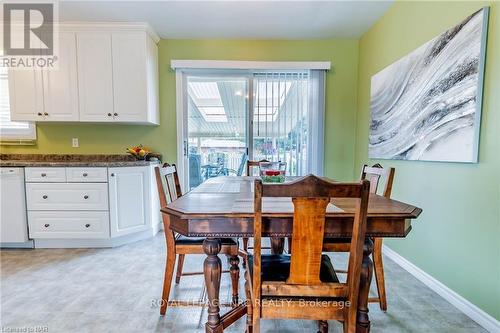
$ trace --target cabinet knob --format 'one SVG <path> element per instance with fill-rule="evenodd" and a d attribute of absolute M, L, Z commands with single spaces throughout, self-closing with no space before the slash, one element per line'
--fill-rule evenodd
<path fill-rule="evenodd" d="M 46 116 L 50 115 L 46 112 L 43 114 Z"/>
<path fill-rule="evenodd" d="M 49 224 L 44 224 L 44 227 L 47 228 L 51 225 Z"/>
<path fill-rule="evenodd" d="M 41 177 L 46 177 L 46 173 L 41 173 Z"/>
<path fill-rule="evenodd" d="M 82 173 L 84 174 L 81 176 L 86 177 L 89 175 L 87 173 Z"/>
<path fill-rule="evenodd" d="M 40 112 L 38 112 L 37 114 L 38 116 L 42 116 L 44 115 Z"/>
<path fill-rule="evenodd" d="M 118 113 L 114 113 L 114 116 L 118 116 Z"/>
<path fill-rule="evenodd" d="M 112 114 L 110 113 L 108 113 L 108 116 L 112 116 Z"/>
<path fill-rule="evenodd" d="M 85 227 L 88 228 L 92 225 L 89 224 L 85 224 Z"/>
<path fill-rule="evenodd" d="M 84 199 L 88 199 L 90 197 L 88 195 L 84 195 Z"/>
<path fill-rule="evenodd" d="M 47 199 L 49 197 L 47 195 L 43 195 L 42 197 L 43 199 Z"/>
<path fill-rule="evenodd" d="M 111 173 L 111 177 L 115 177 L 115 173 Z"/>

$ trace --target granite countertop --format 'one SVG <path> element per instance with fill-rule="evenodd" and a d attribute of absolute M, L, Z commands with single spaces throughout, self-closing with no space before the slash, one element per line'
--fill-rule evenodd
<path fill-rule="evenodd" d="M 68 155 L 50 154 L 45 155 L 39 154 L 0 154 L 0 167 L 115 167 L 138 166 L 145 166 L 159 164 L 161 161 L 152 161 L 136 160 L 133 156 L 127 155 L 88 155 L 66 154 Z"/>

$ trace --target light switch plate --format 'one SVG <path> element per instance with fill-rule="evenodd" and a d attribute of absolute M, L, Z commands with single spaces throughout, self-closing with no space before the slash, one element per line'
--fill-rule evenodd
<path fill-rule="evenodd" d="M 72 147 L 77 148 L 79 147 L 79 139 L 77 138 L 72 138 Z"/>

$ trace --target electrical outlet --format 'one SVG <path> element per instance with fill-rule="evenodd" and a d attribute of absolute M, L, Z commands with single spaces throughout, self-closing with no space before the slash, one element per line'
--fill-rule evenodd
<path fill-rule="evenodd" d="M 74 148 L 78 148 L 79 146 L 79 139 L 77 138 L 72 138 L 72 147 Z"/>

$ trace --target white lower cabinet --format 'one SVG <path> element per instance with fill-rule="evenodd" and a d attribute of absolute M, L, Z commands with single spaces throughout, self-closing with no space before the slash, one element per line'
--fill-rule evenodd
<path fill-rule="evenodd" d="M 59 239 L 76 238 L 83 239 L 96 238 L 100 239 L 105 238 L 109 238 L 109 216 L 108 212 L 80 211 L 29 211 L 28 215 L 30 234 L 31 238 L 54 239 Z"/>
<path fill-rule="evenodd" d="M 121 167 L 117 168 L 109 168 L 108 172 L 109 176 L 110 223 L 112 237 L 126 235 L 132 233 L 146 230 L 151 227 L 150 221 L 151 219 L 151 212 L 149 206 L 151 201 L 150 190 L 150 168 L 138 167 Z"/>
<path fill-rule="evenodd" d="M 26 188 L 27 204 L 28 210 L 50 210 L 54 211 L 61 210 L 108 210 L 108 193 L 107 184 L 103 183 L 27 183 Z"/>
<path fill-rule="evenodd" d="M 35 240 L 35 247 L 109 247 L 152 236 L 156 233 L 159 220 L 157 198 L 152 194 L 155 187 L 152 166 L 138 166 L 136 167 L 96 168 L 89 167 L 83 168 L 26 168 L 26 191 L 29 232 L 29 237 Z"/>

